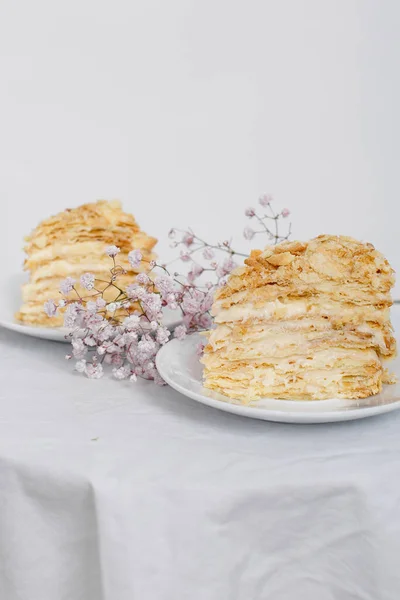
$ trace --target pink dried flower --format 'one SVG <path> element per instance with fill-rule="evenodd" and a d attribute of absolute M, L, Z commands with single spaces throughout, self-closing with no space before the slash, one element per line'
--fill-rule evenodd
<path fill-rule="evenodd" d="M 128 378 L 131 372 L 129 368 L 123 366 L 118 368 L 114 368 L 112 371 L 114 378 L 121 380 Z"/>
<path fill-rule="evenodd" d="M 190 295 L 186 295 L 183 300 L 182 304 L 182 308 L 186 314 L 190 314 L 192 315 L 197 313 L 200 312 L 200 305 L 199 301 L 194 298 L 189 296 Z"/>
<path fill-rule="evenodd" d="M 120 248 L 114 245 L 110 245 L 105 249 L 105 253 L 110 257 L 112 258 L 116 257 L 119 252 L 120 254 Z"/>
<path fill-rule="evenodd" d="M 191 260 L 191 259 L 190 255 L 186 252 L 185 251 L 181 251 L 180 254 L 180 258 L 183 262 L 187 262 Z"/>
<path fill-rule="evenodd" d="M 125 338 L 126 346 L 128 347 L 133 343 L 137 341 L 138 337 L 138 333 L 135 331 L 129 331 L 125 333 Z"/>
<path fill-rule="evenodd" d="M 134 373 L 132 373 L 129 379 L 130 379 L 130 381 L 136 382 L 137 380 L 137 375 Z"/>
<path fill-rule="evenodd" d="M 208 313 L 204 313 L 199 316 L 198 321 L 199 326 L 205 329 L 209 329 L 210 328 L 212 324 L 212 320 L 211 316 Z"/>
<path fill-rule="evenodd" d="M 155 278 L 154 282 L 157 289 L 161 294 L 163 298 L 167 297 L 168 295 L 174 291 L 174 284 L 173 280 L 169 277 L 165 275 L 160 275 Z"/>
<path fill-rule="evenodd" d="M 151 282 L 151 281 L 147 274 L 145 273 L 141 273 L 136 276 L 136 280 L 139 285 L 146 285 Z"/>
<path fill-rule="evenodd" d="M 72 343 L 72 347 L 73 349 L 72 353 L 75 359 L 82 359 L 86 356 L 87 352 L 87 348 L 84 343 L 83 340 L 78 338 L 79 339 L 73 339 L 71 343 Z"/>
<path fill-rule="evenodd" d="M 206 312 L 211 309 L 214 300 L 214 296 L 213 292 L 208 292 L 204 297 L 201 303 L 201 311 Z"/>
<path fill-rule="evenodd" d="M 124 320 L 124 324 L 127 330 L 129 331 L 133 331 L 138 328 L 140 324 L 140 320 L 138 316 L 136 315 L 131 315 L 125 319 Z"/>
<path fill-rule="evenodd" d="M 290 215 L 290 211 L 286 208 L 284 208 L 281 213 L 284 218 L 288 217 Z"/>
<path fill-rule="evenodd" d="M 51 300 L 47 300 L 44 304 L 44 310 L 48 317 L 54 317 L 57 311 L 57 306 L 54 301 L 50 299 Z"/>
<path fill-rule="evenodd" d="M 197 289 L 194 289 L 190 290 L 190 294 L 191 293 L 193 298 L 195 298 L 200 304 L 204 298 L 204 292 L 201 291 Z"/>
<path fill-rule="evenodd" d="M 136 284 L 131 284 L 127 286 L 126 291 L 127 294 L 130 299 L 135 300 L 143 300 L 146 295 L 146 291 L 147 290 L 142 287 L 135 283 Z"/>
<path fill-rule="evenodd" d="M 155 366 L 153 361 L 148 361 L 143 364 L 143 377 L 149 379 L 154 379 L 154 376 L 156 371 Z"/>
<path fill-rule="evenodd" d="M 244 237 L 246 240 L 250 240 L 254 237 L 255 233 L 255 231 L 249 227 L 246 227 L 243 232 Z"/>
<path fill-rule="evenodd" d="M 154 293 L 151 293 L 146 295 L 143 299 L 143 303 L 145 307 L 149 317 L 158 317 L 162 307 L 161 299 L 159 295 Z"/>
<path fill-rule="evenodd" d="M 156 335 L 156 340 L 159 344 L 163 345 L 167 343 L 170 335 L 170 331 L 165 327 L 161 326 L 157 328 Z"/>
<path fill-rule="evenodd" d="M 185 325 L 185 326 L 188 331 L 192 326 L 192 325 L 195 320 L 195 318 L 193 314 L 185 314 L 182 319 L 183 325 Z"/>
<path fill-rule="evenodd" d="M 188 282 L 192 283 L 203 273 L 204 269 L 202 266 L 196 263 L 193 263 L 193 267 L 192 268 L 189 272 L 187 276 Z"/>
<path fill-rule="evenodd" d="M 74 302 L 68 305 L 65 312 L 64 317 L 64 326 L 67 328 L 72 328 L 80 325 L 80 313 L 81 307 L 79 303 Z"/>
<path fill-rule="evenodd" d="M 103 375 L 103 368 L 101 364 L 97 363 L 98 364 L 88 363 L 86 366 L 85 372 L 90 379 L 98 379 L 102 377 Z"/>
<path fill-rule="evenodd" d="M 116 345 L 120 348 L 124 348 L 126 342 L 125 339 L 125 335 L 126 334 L 122 333 L 114 337 L 113 343 Z"/>
<path fill-rule="evenodd" d="M 235 262 L 231 256 L 228 258 L 224 260 L 223 266 L 226 272 L 229 273 L 230 273 L 237 267 L 237 263 Z"/>
<path fill-rule="evenodd" d="M 222 265 L 219 266 L 217 270 L 217 276 L 220 277 L 224 277 L 224 276 L 229 274 L 237 265 L 235 261 L 234 261 L 231 256 L 223 261 Z"/>
<path fill-rule="evenodd" d="M 60 283 L 60 290 L 64 295 L 68 295 L 72 290 L 75 283 L 75 281 L 72 277 L 68 277 Z"/>
<path fill-rule="evenodd" d="M 113 331 L 113 326 L 108 323 L 100 327 L 99 331 L 97 333 L 97 338 L 99 342 L 104 342 L 108 340 L 112 336 L 114 329 Z"/>
<path fill-rule="evenodd" d="M 86 289 L 90 291 L 91 290 L 93 289 L 95 281 L 95 276 L 91 273 L 86 273 L 82 275 L 81 274 L 80 281 L 81 285 Z"/>
<path fill-rule="evenodd" d="M 97 308 L 97 303 L 93 301 L 87 301 L 86 304 L 86 310 L 90 312 L 97 312 L 98 306 Z"/>
<path fill-rule="evenodd" d="M 259 199 L 259 204 L 264 207 L 269 206 L 273 199 L 271 195 L 269 194 L 263 194 Z"/>
<path fill-rule="evenodd" d="M 135 365 L 137 358 L 137 345 L 134 343 L 130 343 L 132 344 L 129 344 L 126 350 L 126 358 L 130 364 Z M 139 373 L 136 372 L 136 369 L 135 371 L 138 375 Z"/>
<path fill-rule="evenodd" d="M 80 373 L 84 373 L 86 369 L 86 361 L 84 360 L 80 360 L 76 362 L 75 366 L 75 370 L 79 372 Z"/>
<path fill-rule="evenodd" d="M 93 332 L 98 330 L 104 321 L 103 317 L 99 314 L 94 313 L 90 311 L 86 311 L 83 309 L 81 309 L 80 314 L 81 320 L 84 325 L 88 328 L 90 328 Z"/>
<path fill-rule="evenodd" d="M 129 262 L 132 268 L 137 268 L 140 264 L 142 260 L 143 257 L 141 252 L 138 248 L 129 252 L 128 257 Z"/>
<path fill-rule="evenodd" d="M 194 237 L 192 233 L 186 232 L 183 237 L 182 240 L 183 244 L 189 247 L 193 244 L 194 240 Z"/>
<path fill-rule="evenodd" d="M 122 358 L 121 354 L 115 353 L 114 354 L 110 354 L 111 357 L 110 364 L 114 365 L 117 367 L 119 367 L 123 365 L 124 361 L 123 356 Z"/>
<path fill-rule="evenodd" d="M 179 340 L 183 340 L 186 336 L 187 332 L 187 327 L 186 329 L 185 325 L 178 325 L 174 330 L 174 337 Z"/>
<path fill-rule="evenodd" d="M 155 342 L 152 340 L 143 339 L 138 342 L 138 352 L 141 354 L 142 358 L 147 358 L 151 357 L 154 353 L 156 349 Z"/>
<path fill-rule="evenodd" d="M 106 301 L 102 298 L 97 298 L 96 303 L 97 307 L 100 309 L 105 307 L 106 305 Z"/>
<path fill-rule="evenodd" d="M 206 260 L 211 260 L 215 257 L 215 253 L 213 249 L 209 247 L 206 247 L 203 252 L 203 258 Z"/>
<path fill-rule="evenodd" d="M 171 310 L 175 310 L 178 308 L 177 297 L 175 293 L 171 293 L 167 295 L 166 299 L 167 305 Z"/>
<path fill-rule="evenodd" d="M 105 347 L 107 353 L 111 355 L 118 353 L 119 349 L 117 345 L 113 343 L 113 340 L 112 342 L 104 343 L 104 347 Z"/>
<path fill-rule="evenodd" d="M 255 209 L 251 207 L 250 207 L 245 210 L 245 215 L 251 218 L 255 216 Z"/>
<path fill-rule="evenodd" d="M 139 317 L 140 319 L 140 325 L 143 327 L 147 328 L 148 325 L 151 320 L 150 320 L 145 308 L 145 312 Z"/>

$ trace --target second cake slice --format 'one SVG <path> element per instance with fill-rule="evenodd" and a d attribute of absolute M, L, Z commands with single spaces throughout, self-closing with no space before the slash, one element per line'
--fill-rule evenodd
<path fill-rule="evenodd" d="M 119 201 L 99 201 L 66 210 L 40 223 L 26 240 L 25 250 L 27 254 L 24 267 L 30 274 L 30 280 L 22 288 L 23 304 L 15 319 L 29 325 L 61 326 L 63 322 L 62 314 L 50 319 L 45 313 L 43 307 L 46 300 L 51 299 L 57 300 L 61 298 L 59 288 L 61 281 L 67 277 L 71 277 L 76 280 L 76 287 L 83 296 L 88 294 L 79 284 L 79 277 L 86 272 L 93 273 L 102 289 L 110 278 L 110 269 L 113 265 L 112 261 L 105 253 L 106 246 L 115 245 L 121 249 L 116 262 L 127 272 L 118 277 L 118 285 L 123 288 L 133 281 L 134 276 L 138 271 L 149 269 L 149 263 L 155 256 L 152 252 L 157 240 L 140 230 L 133 216 L 124 212 Z M 132 249 L 140 249 L 144 260 L 137 269 L 132 269 L 127 257 Z"/>

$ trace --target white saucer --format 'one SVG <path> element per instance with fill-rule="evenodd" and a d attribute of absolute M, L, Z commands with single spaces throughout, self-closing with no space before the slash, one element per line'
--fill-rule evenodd
<path fill-rule="evenodd" d="M 341 421 L 359 419 L 392 411 L 400 408 L 400 384 L 386 385 L 380 394 L 361 400 L 344 400 L 336 399 L 316 401 L 291 401 L 268 398 L 259 400 L 247 405 L 240 404 L 224 396 L 205 389 L 202 385 L 202 366 L 196 353 L 196 349 L 203 338 L 198 334 L 193 334 L 180 341 L 174 339 L 161 348 L 157 355 L 156 360 L 157 367 L 162 378 L 174 389 L 192 399 L 217 409 L 246 417 L 279 422 L 300 423 L 317 423 Z M 399 378 L 400 372 L 400 362 L 393 361 L 391 368 Z"/>
<path fill-rule="evenodd" d="M 70 342 L 66 337 L 71 331 L 63 327 L 41 327 L 25 325 L 16 321 L 14 317 L 15 313 L 19 310 L 22 302 L 21 295 L 21 285 L 27 281 L 26 275 L 22 274 L 16 274 L 6 278 L 3 282 L 2 291 L 0 295 L 0 326 L 13 331 L 37 338 L 65 342 Z M 182 322 L 178 317 L 178 313 L 170 310 L 164 310 L 164 325 L 170 329 L 174 328 Z"/>

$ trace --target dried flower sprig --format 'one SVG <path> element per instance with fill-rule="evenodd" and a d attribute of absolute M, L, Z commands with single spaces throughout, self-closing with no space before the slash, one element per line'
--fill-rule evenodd
<path fill-rule="evenodd" d="M 76 358 L 76 371 L 86 374 L 90 378 L 100 378 L 104 372 L 103 364 L 112 365 L 112 372 L 115 378 L 135 381 L 138 377 L 153 379 L 159 384 L 163 383 L 155 365 L 155 357 L 160 347 L 169 340 L 171 333 L 162 323 L 164 306 L 174 311 L 180 309 L 182 324 L 174 328 L 174 336 L 178 339 L 183 339 L 187 332 L 210 327 L 211 319 L 209 312 L 213 299 L 213 285 L 208 283 L 200 288 L 190 281 L 183 282 L 162 266 L 153 261 L 147 264 L 148 273 L 139 273 L 125 291 L 119 287 L 117 281 L 119 275 L 127 273 L 114 261 L 120 249 L 110 246 L 105 252 L 113 261 L 109 281 L 97 280 L 92 273 L 82 274 L 80 284 L 89 293 L 83 296 L 78 292 L 75 281 L 69 277 L 61 283 L 60 290 L 64 297 L 58 304 L 49 299 L 45 304 L 45 310 L 48 316 L 54 316 L 59 308 L 65 308 L 64 325 L 73 330 L 69 335 L 73 351 L 67 358 Z M 138 267 L 143 260 L 140 251 L 134 249 L 128 257 L 132 267 Z M 116 290 L 112 301 L 103 299 L 105 291 L 110 297 L 110 288 Z"/>
<path fill-rule="evenodd" d="M 169 231 L 172 248 L 180 248 L 180 255 L 172 261 L 180 260 L 185 263 L 190 263 L 190 269 L 187 276 L 189 282 L 193 283 L 202 273 L 211 273 L 213 277 L 213 285 L 218 287 L 225 284 L 227 275 L 237 266 L 233 256 L 247 258 L 248 254 L 243 253 L 233 248 L 231 239 L 214 244 L 207 242 L 194 233 L 193 229 L 182 230 L 174 228 Z M 285 219 L 291 214 L 287 208 L 277 212 L 272 207 L 273 199 L 271 195 L 265 194 L 259 198 L 259 204 L 262 208 L 260 215 L 255 208 L 247 208 L 244 215 L 256 221 L 260 228 L 256 230 L 247 226 L 243 231 L 243 235 L 246 240 L 250 240 L 260 234 L 267 237 L 268 241 L 274 245 L 289 239 L 291 232 L 291 224 L 290 222 L 285 235 L 280 234 L 279 229 L 280 219 Z M 224 253 L 229 255 L 223 259 Z"/>
<path fill-rule="evenodd" d="M 73 331 L 69 334 L 73 351 L 65 358 L 77 360 L 75 369 L 93 379 L 102 377 L 105 365 L 110 364 L 114 378 L 135 381 L 139 378 L 152 379 L 159 384 L 164 383 L 156 368 L 155 357 L 161 346 L 168 342 L 171 333 L 163 323 L 163 309 L 179 311 L 182 323 L 175 328 L 173 334 L 176 339 L 183 339 L 188 332 L 209 328 L 213 324 L 210 312 L 215 290 L 226 283 L 227 276 L 237 265 L 233 258 L 249 256 L 233 249 L 230 241 L 226 240 L 221 243 L 209 244 L 190 230 L 171 229 L 169 233 L 173 247 L 182 247 L 179 258 L 184 263 L 189 263 L 188 274 L 171 273 L 167 266 L 153 261 L 146 264 L 139 249 L 132 250 L 128 255 L 129 263 L 134 270 L 143 265 L 146 272 L 139 273 L 125 290 L 118 285 L 118 277 L 127 272 L 115 261 L 121 249 L 113 245 L 104 250 L 113 262 L 108 281 L 98 280 L 93 273 L 85 273 L 80 278 L 80 285 L 89 293 L 83 297 L 77 290 L 75 280 L 69 276 L 59 286 L 63 297 L 58 303 L 48 299 L 44 307 L 48 316 L 53 317 L 60 308 L 65 309 L 63 325 Z M 268 194 L 259 198 L 259 204 L 269 212 L 260 215 L 252 207 L 245 211 L 246 216 L 257 221 L 261 228 L 257 230 L 246 227 L 243 235 L 248 240 L 259 234 L 264 234 L 275 244 L 289 238 L 291 231 L 290 224 L 286 235 L 279 235 L 279 220 L 291 214 L 286 208 L 276 214 L 271 206 L 272 199 Z M 110 302 L 111 292 L 116 292 Z M 107 291 L 107 301 L 103 298 Z"/>
<path fill-rule="evenodd" d="M 289 239 L 291 232 L 291 224 L 290 222 L 286 235 L 279 235 L 279 218 L 286 218 L 290 215 L 290 211 L 286 208 L 279 212 L 275 212 L 271 205 L 273 199 L 268 193 L 259 198 L 259 204 L 268 211 L 261 215 L 258 214 L 254 208 L 250 207 L 245 211 L 245 215 L 251 219 L 254 219 L 261 228 L 260 230 L 255 230 L 250 227 L 246 227 L 244 230 L 244 237 L 250 241 L 256 234 L 266 234 L 269 240 L 273 242 L 274 245 Z"/>
<path fill-rule="evenodd" d="M 194 233 L 192 229 L 182 230 L 172 228 L 169 232 L 169 238 L 172 239 L 171 247 L 175 248 L 180 246 L 182 248 L 179 257 L 183 262 L 194 261 L 197 256 L 201 253 L 203 259 L 215 262 L 216 253 L 222 252 L 230 254 L 231 259 L 234 255 L 242 257 L 248 257 L 248 255 L 233 249 L 231 240 L 226 240 L 220 243 L 214 244 L 205 241 Z M 273 197 L 267 193 L 260 197 L 258 202 L 264 210 L 260 215 L 255 208 L 250 207 L 245 210 L 245 215 L 251 219 L 255 220 L 260 228 L 256 230 L 248 226 L 243 230 L 243 235 L 246 240 L 251 240 L 257 234 L 267 235 L 268 240 L 275 245 L 289 239 L 291 232 L 291 223 L 289 223 L 286 234 L 282 236 L 279 232 L 279 222 L 281 218 L 285 219 L 290 215 L 290 211 L 286 208 L 276 213 L 272 207 Z M 221 273 L 214 266 L 217 276 Z M 177 234 L 181 234 L 181 239 L 177 240 Z"/>

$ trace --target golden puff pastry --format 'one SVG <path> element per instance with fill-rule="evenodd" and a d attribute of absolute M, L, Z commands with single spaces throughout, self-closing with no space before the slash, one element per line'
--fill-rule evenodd
<path fill-rule="evenodd" d="M 243 266 L 233 271 L 226 285 L 217 292 L 212 310 L 216 326 L 208 335 L 208 341 L 203 358 L 205 387 L 245 402 L 262 397 L 314 400 L 330 398 L 363 398 L 379 392 L 383 383 L 393 382 L 383 364 L 396 354 L 396 345 L 390 321 L 391 289 L 394 283 L 394 273 L 387 260 L 369 244 L 365 244 L 348 237 L 322 235 L 308 242 L 286 242 L 274 247 L 253 251 Z"/>
<path fill-rule="evenodd" d="M 62 315 L 50 318 L 45 313 L 43 307 L 45 301 L 49 299 L 57 300 L 60 296 L 59 287 L 62 280 L 69 276 L 76 280 L 78 292 L 87 296 L 87 291 L 80 287 L 79 278 L 83 273 L 92 272 L 98 280 L 109 280 L 112 261 L 105 253 L 106 246 L 117 245 L 121 250 L 117 257 L 117 263 L 127 272 L 118 278 L 119 285 L 123 288 L 131 282 L 134 275 L 148 268 L 149 262 L 155 258 L 153 250 L 157 240 L 141 231 L 133 216 L 124 212 L 119 201 L 100 201 L 66 210 L 41 222 L 26 240 L 25 251 L 27 255 L 23 268 L 29 272 L 30 276 L 29 282 L 22 287 L 23 304 L 16 316 L 17 320 L 30 325 L 60 326 L 64 323 Z M 133 249 L 140 249 L 144 259 L 137 269 L 132 268 L 128 260 L 128 254 Z"/>

